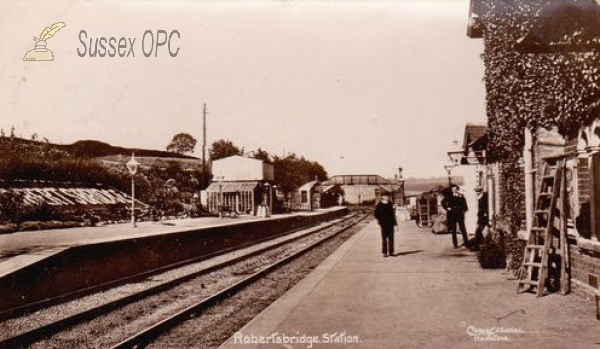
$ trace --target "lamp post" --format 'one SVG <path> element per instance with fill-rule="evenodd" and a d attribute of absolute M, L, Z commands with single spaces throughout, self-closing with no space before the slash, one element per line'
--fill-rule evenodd
<path fill-rule="evenodd" d="M 447 172 L 448 178 L 448 186 L 450 187 L 452 183 L 451 177 L 452 173 L 452 169 L 457 165 L 451 164 L 453 165 L 445 165 L 444 167 Z"/>
<path fill-rule="evenodd" d="M 398 183 L 397 181 L 399 196 L 398 203 L 396 203 L 400 206 L 404 206 L 404 186 L 403 171 L 403 167 L 399 165 L 398 170 L 399 174 L 398 179 Z"/>
<path fill-rule="evenodd" d="M 131 181 L 132 189 L 131 194 L 132 200 L 131 213 L 131 217 L 132 225 L 135 229 L 136 225 L 135 210 L 135 185 L 134 178 L 139 166 L 139 162 L 135 161 L 135 157 L 133 152 L 131 158 L 126 164 L 126 166 L 128 170 L 131 175 Z"/>
<path fill-rule="evenodd" d="M 456 151 L 451 151 L 447 152 L 447 154 L 452 164 L 446 165 L 444 167 L 448 173 L 448 186 L 452 185 L 451 179 L 452 169 L 457 166 L 459 166 L 462 162 L 464 155 L 465 155 L 463 150 L 454 150 Z M 457 141 L 454 141 L 455 145 L 459 145 Z"/>
<path fill-rule="evenodd" d="M 465 158 L 465 152 L 464 154 L 463 150 L 457 150 L 455 151 L 451 151 L 447 152 L 449 158 L 452 164 L 456 166 L 460 165 L 462 162 L 464 156 Z"/>

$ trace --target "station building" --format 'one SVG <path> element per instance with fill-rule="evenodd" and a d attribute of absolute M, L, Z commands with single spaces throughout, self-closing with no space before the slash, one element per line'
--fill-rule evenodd
<path fill-rule="evenodd" d="M 312 211 L 321 208 L 321 196 L 323 191 L 323 187 L 321 182 L 316 179 L 306 183 L 301 186 L 292 197 L 291 204 L 291 209 L 294 210 Z"/>
<path fill-rule="evenodd" d="M 548 157 L 559 156 L 565 159 L 565 173 L 563 177 L 566 206 L 562 207 L 566 225 L 569 288 L 576 293 L 587 297 L 600 299 L 600 155 L 600 116 L 588 122 L 582 123 L 576 133 L 563 137 L 553 129 L 548 130 L 541 128 L 532 131 L 523 125 L 522 129 L 525 143 L 522 155 L 522 188 L 525 195 L 521 203 L 523 220 L 520 235 L 526 239 L 534 218 L 534 206 L 536 190 L 540 187 L 543 159 Z M 561 0 L 555 2 L 540 13 L 536 24 L 514 47 L 519 50 L 519 56 L 525 63 L 537 55 L 544 54 L 556 60 L 561 60 L 565 55 L 584 54 L 590 55 L 598 52 L 600 33 L 597 24 L 600 19 L 600 5 L 594 1 Z M 495 39 L 484 35 L 486 24 L 482 18 L 487 6 L 483 0 L 471 0 L 467 33 L 470 38 L 488 40 Z M 491 206 L 496 209 L 502 201 L 502 190 L 498 186 L 498 180 L 487 187 L 496 194 Z M 499 178 L 497 165 L 488 161 L 488 173 L 493 178 Z M 581 115 L 564 115 L 568 119 L 575 119 Z M 565 82 L 574 78 L 570 76 L 564 76 Z"/>
<path fill-rule="evenodd" d="M 229 157 L 212 161 L 212 169 L 213 177 L 211 182 L 205 191 L 206 207 L 210 213 L 219 214 L 219 207 L 225 211 L 251 215 L 265 214 L 265 210 L 272 213 L 273 207 L 273 199 L 276 188 L 273 183 L 274 179 L 274 166 L 261 160 L 242 156 L 236 155 Z"/>

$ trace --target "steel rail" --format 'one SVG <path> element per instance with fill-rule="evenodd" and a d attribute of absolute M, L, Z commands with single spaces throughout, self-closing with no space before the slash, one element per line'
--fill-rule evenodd
<path fill-rule="evenodd" d="M 267 274 L 286 264 L 352 227 L 370 215 L 366 214 L 351 225 L 346 226 L 326 237 L 309 245 L 302 249 L 267 266 L 232 285 L 197 303 L 147 328 L 111 347 L 110 349 L 140 349 L 145 347 L 162 334 L 173 328 L 193 316 L 200 314 L 211 306 L 234 295 L 241 290 L 253 283 L 259 280 Z"/>
<path fill-rule="evenodd" d="M 274 249 L 328 229 L 338 224 L 342 224 L 356 217 L 359 214 L 355 213 L 346 217 L 329 222 L 323 226 L 319 227 L 311 227 L 304 233 L 286 240 L 275 243 L 247 253 L 234 258 L 187 274 L 131 294 L 55 321 L 39 327 L 26 331 L 15 336 L 0 340 L 0 349 L 8 349 L 25 347 L 80 323 L 87 321 L 114 310 L 167 290 L 196 277 L 210 273 Z M 272 238 L 265 241 L 256 242 L 254 245 L 274 239 Z M 180 267 L 189 265 L 194 263 L 186 263 Z M 292 233 L 280 235 L 279 238 Z M 203 259 L 196 262 L 201 262 L 207 259 Z M 170 267 L 167 271 L 175 269 Z M 139 280 L 139 275 L 134 278 Z M 238 250 L 237 248 L 230 252 Z"/>
<path fill-rule="evenodd" d="M 3 321 L 21 316 L 31 312 L 92 294 L 104 291 L 127 283 L 139 281 L 155 275 L 187 265 L 204 261 L 219 256 L 239 250 L 250 247 L 254 245 L 285 236 L 305 229 L 309 229 L 318 225 L 318 223 L 302 227 L 293 229 L 282 233 L 267 237 L 244 244 L 220 250 L 207 254 L 189 259 L 146 271 L 130 276 L 111 281 L 54 297 L 34 302 L 21 306 L 1 311 L 0 314 L 0 321 Z"/>

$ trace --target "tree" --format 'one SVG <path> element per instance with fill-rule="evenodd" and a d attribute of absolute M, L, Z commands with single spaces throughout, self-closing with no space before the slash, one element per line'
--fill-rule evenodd
<path fill-rule="evenodd" d="M 303 157 L 298 158 L 295 154 L 292 153 L 283 158 L 275 157 L 274 160 L 275 181 L 283 193 L 287 194 L 296 190 L 302 185 L 315 179 L 324 180 L 327 178 L 327 173 L 319 163 L 307 160 Z"/>
<path fill-rule="evenodd" d="M 266 163 L 272 163 L 272 160 L 270 155 L 267 151 L 263 150 L 259 147 L 254 153 L 254 158 L 261 160 Z"/>
<path fill-rule="evenodd" d="M 209 150 L 210 159 L 215 160 L 235 155 L 243 155 L 243 150 L 236 146 L 230 141 L 222 139 L 214 142 Z"/>
<path fill-rule="evenodd" d="M 195 147 L 197 143 L 197 141 L 194 137 L 187 133 L 177 133 L 172 139 L 170 143 L 166 148 L 170 152 L 174 152 L 180 154 L 189 153 L 193 153 Z"/>

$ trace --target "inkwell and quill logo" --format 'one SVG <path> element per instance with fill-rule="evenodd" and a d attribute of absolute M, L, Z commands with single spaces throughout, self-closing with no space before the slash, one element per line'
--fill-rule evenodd
<path fill-rule="evenodd" d="M 49 27 L 45 28 L 39 38 L 39 39 L 34 37 L 34 41 L 36 41 L 35 48 L 27 52 L 23 59 L 25 61 L 54 61 L 54 56 L 52 51 L 46 48 L 47 40 L 51 38 L 61 29 L 67 25 L 62 22 L 58 22 Z"/>

